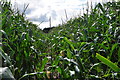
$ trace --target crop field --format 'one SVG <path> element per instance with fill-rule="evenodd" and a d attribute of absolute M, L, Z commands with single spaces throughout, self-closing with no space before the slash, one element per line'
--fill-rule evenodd
<path fill-rule="evenodd" d="M 109 2 L 102 4 L 103 3 L 98 3 L 95 7 L 89 6 L 90 9 L 91 7 L 91 11 L 86 10 L 87 12 L 83 14 L 84 15 L 78 17 L 72 18 L 65 23 L 53 28 L 48 31 L 50 32 L 45 32 L 37 27 L 39 26 L 35 24 L 26 19 L 25 12 L 22 12 L 22 14 L 19 10 L 13 9 L 12 10 L 12 6 L 10 2 L 6 2 L 2 0 L 3 1 L 0 1 L 1 8 L 0 17 L 2 22 L 0 22 L 0 34 L 2 38 L 0 40 L 0 54 L 2 58 L 2 67 L 8 67 L 12 73 L 12 74 L 16 80 L 52 80 L 50 79 L 57 80 L 75 80 L 73 79 L 82 80 L 120 80 L 120 1 L 114 2 Z M 4 77 L 3 80 L 5 80 Z"/>

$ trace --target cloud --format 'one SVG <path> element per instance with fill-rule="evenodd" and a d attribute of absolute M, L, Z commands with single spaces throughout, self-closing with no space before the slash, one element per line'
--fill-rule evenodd
<path fill-rule="evenodd" d="M 83 7 L 86 8 L 87 0 L 11 0 L 12 4 L 17 6 L 20 10 L 21 11 L 25 10 L 24 9 L 24 5 L 30 4 L 29 5 L 25 13 L 26 13 L 26 17 L 31 21 L 36 24 L 40 24 L 43 20 L 44 21 L 39 27 L 43 29 L 43 28 L 48 27 L 49 27 L 49 19 L 51 16 L 52 24 L 51 22 L 52 26 L 55 26 L 62 23 L 61 19 L 65 21 L 66 19 L 65 14 L 65 10 L 66 10 L 68 18 L 70 18 L 76 16 L 80 14 L 80 12 L 82 12 Z M 105 0 L 92 0 L 88 0 L 90 6 L 91 1 L 93 2 L 93 4 L 100 2 L 102 2 Z"/>
<path fill-rule="evenodd" d="M 36 18 L 32 17 L 32 21 L 39 21 L 40 22 L 45 21 L 43 22 L 48 22 L 49 20 L 46 15 L 45 13 L 44 15 L 40 15 L 40 16 Z"/>

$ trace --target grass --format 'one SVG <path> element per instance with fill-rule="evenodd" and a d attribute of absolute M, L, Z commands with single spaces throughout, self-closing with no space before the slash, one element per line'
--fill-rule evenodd
<path fill-rule="evenodd" d="M 24 13 L 25 11 L 21 14 L 18 10 L 11 9 L 11 3 L 9 2 L 1 1 L 2 14 L 0 12 L 0 16 L 2 16 L 2 29 L 0 30 L 0 34 L 2 34 L 2 45 L 0 49 L 1 52 L 0 55 L 2 55 L 3 61 L 2 67 L 6 66 L 10 68 L 14 76 L 17 80 L 33 80 L 57 78 L 62 79 L 67 78 L 72 80 L 73 79 L 107 79 L 107 80 L 111 79 L 115 80 L 120 78 L 120 24 L 120 1 L 116 2 L 108 2 L 104 4 L 98 3 L 89 13 L 85 13 L 81 16 L 71 19 L 64 24 L 58 26 L 52 29 L 49 33 L 45 33 L 41 30 L 36 27 L 38 26 L 29 21 L 24 18 L 26 18 Z M 67 12 L 66 14 L 66 19 L 67 17 Z"/>

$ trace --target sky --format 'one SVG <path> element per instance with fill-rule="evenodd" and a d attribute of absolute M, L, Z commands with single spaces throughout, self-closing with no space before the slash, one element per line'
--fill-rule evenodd
<path fill-rule="evenodd" d="M 85 9 L 88 7 L 86 6 L 87 2 L 88 2 L 90 6 L 91 2 L 92 1 L 93 7 L 94 5 L 94 4 L 105 1 L 109 1 L 109 0 L 11 0 L 11 1 L 13 5 L 13 7 L 18 7 L 18 8 L 22 13 L 24 9 L 24 7 L 28 5 L 27 9 L 25 13 L 26 14 L 26 18 L 28 19 L 35 24 L 39 25 L 39 28 L 43 29 L 47 27 L 50 27 L 50 18 L 51 20 L 51 26 L 57 26 L 59 24 L 63 24 L 61 23 L 65 22 L 71 18 L 73 18 L 81 15 L 79 14 L 82 13 L 83 13 L 83 8 Z M 66 15 L 67 13 L 67 17 L 66 19 Z"/>

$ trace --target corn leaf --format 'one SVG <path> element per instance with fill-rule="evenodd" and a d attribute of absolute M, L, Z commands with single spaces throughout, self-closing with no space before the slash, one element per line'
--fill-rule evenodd
<path fill-rule="evenodd" d="M 117 72 L 120 71 L 120 68 L 112 62 L 106 58 L 97 53 L 96 52 L 96 57 L 106 65 L 110 67 L 112 69 Z"/>

